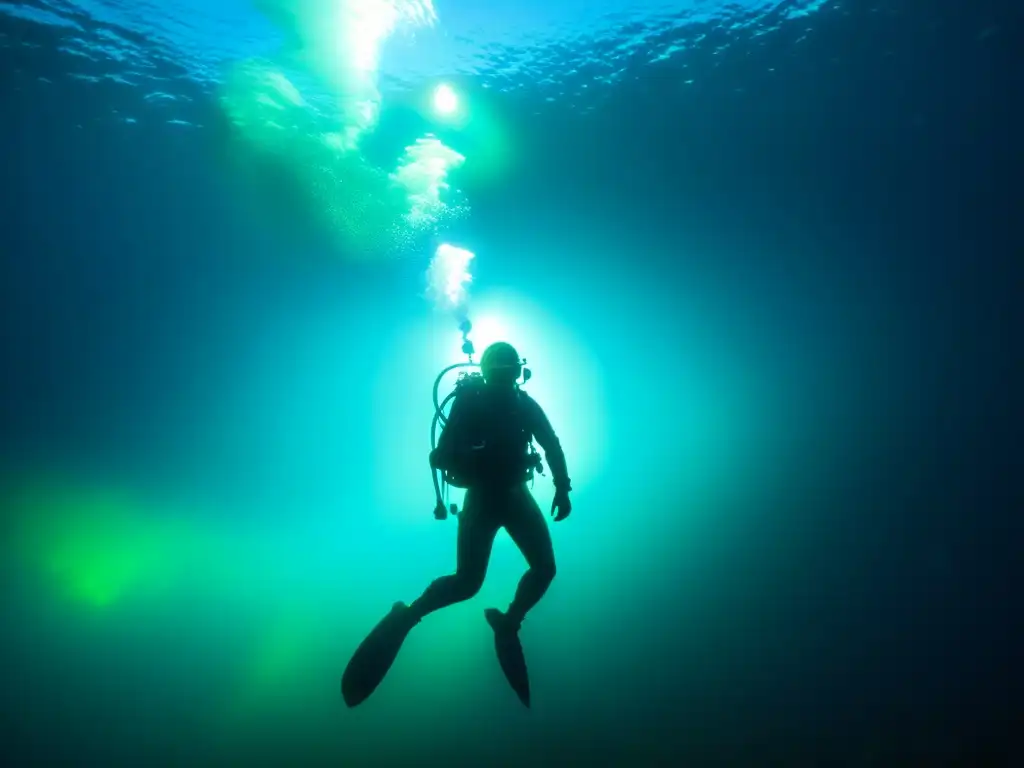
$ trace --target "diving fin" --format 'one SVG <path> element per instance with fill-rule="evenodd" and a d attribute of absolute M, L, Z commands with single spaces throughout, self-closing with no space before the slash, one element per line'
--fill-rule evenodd
<path fill-rule="evenodd" d="M 358 647 L 348 664 L 341 679 L 341 690 L 345 703 L 350 707 L 355 707 L 367 699 L 381 683 L 394 662 L 406 637 L 418 621 L 412 616 L 411 609 L 403 603 L 396 602 L 389 613 L 380 621 Z"/>
<path fill-rule="evenodd" d="M 501 668 L 510 685 L 524 706 L 530 708 L 530 695 L 528 673 L 524 653 L 518 635 L 518 626 L 514 626 L 505 614 L 495 608 L 485 609 L 485 616 L 495 634 L 495 648 Z"/>

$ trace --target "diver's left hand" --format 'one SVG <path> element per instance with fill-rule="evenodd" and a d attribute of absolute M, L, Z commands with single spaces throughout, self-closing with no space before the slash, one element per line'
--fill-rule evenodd
<path fill-rule="evenodd" d="M 572 504 L 567 491 L 557 491 L 552 503 L 551 514 L 556 522 L 562 521 L 568 517 L 572 510 Z"/>

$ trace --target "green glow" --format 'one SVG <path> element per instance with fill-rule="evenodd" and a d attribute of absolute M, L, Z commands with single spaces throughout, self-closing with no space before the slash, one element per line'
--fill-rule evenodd
<path fill-rule="evenodd" d="M 432 4 L 426 0 L 362 0 L 355 2 L 293 4 L 290 0 L 259 0 L 257 6 L 284 32 L 287 43 L 275 58 L 238 62 L 223 79 L 219 102 L 236 130 L 228 150 L 239 172 L 249 173 L 246 186 L 257 191 L 287 222 L 304 215 L 336 235 L 347 258 L 385 257 L 416 247 L 418 238 L 467 213 L 458 191 L 450 188 L 449 173 L 466 159 L 433 136 L 418 137 L 397 159 L 392 170 L 369 163 L 361 151 L 362 140 L 376 129 L 383 101 L 378 88 L 380 53 L 385 40 L 402 27 L 432 26 L 436 19 Z M 442 98 L 442 105 L 450 106 L 454 92 Z"/>
<path fill-rule="evenodd" d="M 381 102 L 378 84 L 381 51 L 386 41 L 398 30 L 432 26 L 437 21 L 431 0 L 347 0 L 328 2 L 317 0 L 256 0 L 256 7 L 281 30 L 287 42 L 277 58 L 299 68 L 332 96 L 338 119 L 354 149 L 363 134 L 375 126 Z"/>
<path fill-rule="evenodd" d="M 81 605 L 96 609 L 108 608 L 131 596 L 165 587 L 188 536 L 181 527 L 166 520 L 151 520 L 139 515 L 139 506 L 128 494 L 106 490 L 95 490 L 69 494 L 55 488 L 36 491 L 23 530 L 26 552 L 57 585 L 67 598 Z"/>

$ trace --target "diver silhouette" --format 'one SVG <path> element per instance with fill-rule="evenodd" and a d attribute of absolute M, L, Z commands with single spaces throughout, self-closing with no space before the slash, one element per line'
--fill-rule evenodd
<path fill-rule="evenodd" d="M 518 632 L 525 617 L 544 595 L 556 574 L 553 545 L 544 516 L 526 484 L 541 464 L 531 445 L 535 438 L 550 466 L 556 490 L 551 509 L 555 522 L 563 520 L 571 513 L 571 485 L 562 446 L 542 408 L 517 385 L 524 366 L 516 350 L 506 342 L 491 344 L 481 357 L 479 382 L 454 399 L 447 424 L 429 458 L 431 468 L 462 479 L 457 484 L 466 488 L 463 511 L 459 514 L 455 573 L 435 579 L 410 606 L 399 601 L 363 642 L 345 670 L 341 688 L 347 705 L 354 706 L 365 700 L 382 681 L 410 630 L 431 612 L 474 597 L 483 585 L 496 533 L 504 527 L 529 565 L 506 612 L 491 607 L 483 613 L 494 634 L 496 652 L 505 676 L 524 705 L 529 706 L 529 683 Z"/>

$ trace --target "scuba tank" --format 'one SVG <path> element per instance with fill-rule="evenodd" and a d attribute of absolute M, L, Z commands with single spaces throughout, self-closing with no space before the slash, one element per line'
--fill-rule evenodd
<path fill-rule="evenodd" d="M 466 318 L 459 325 L 463 340 L 462 352 L 467 355 L 467 361 L 452 364 L 442 369 L 435 379 L 432 391 L 432 400 L 434 411 L 431 426 L 431 451 L 436 450 L 438 442 L 438 426 L 443 430 L 447 425 L 451 411 L 449 407 L 459 397 L 473 397 L 480 394 L 485 384 L 479 364 L 472 359 L 475 353 L 473 342 L 468 338 L 473 325 Z M 472 483 L 468 468 L 432 468 L 432 477 L 435 493 L 434 517 L 442 521 L 450 514 L 456 517 L 459 513 L 457 503 L 447 503 L 449 487 L 466 488 Z M 532 482 L 535 472 L 543 473 L 543 463 L 529 436 L 526 463 L 526 479 Z M 454 389 L 439 402 L 440 385 L 445 376 L 457 369 L 475 369 L 460 371 Z M 529 381 L 532 375 L 529 369 L 523 368 L 523 384 Z"/>

